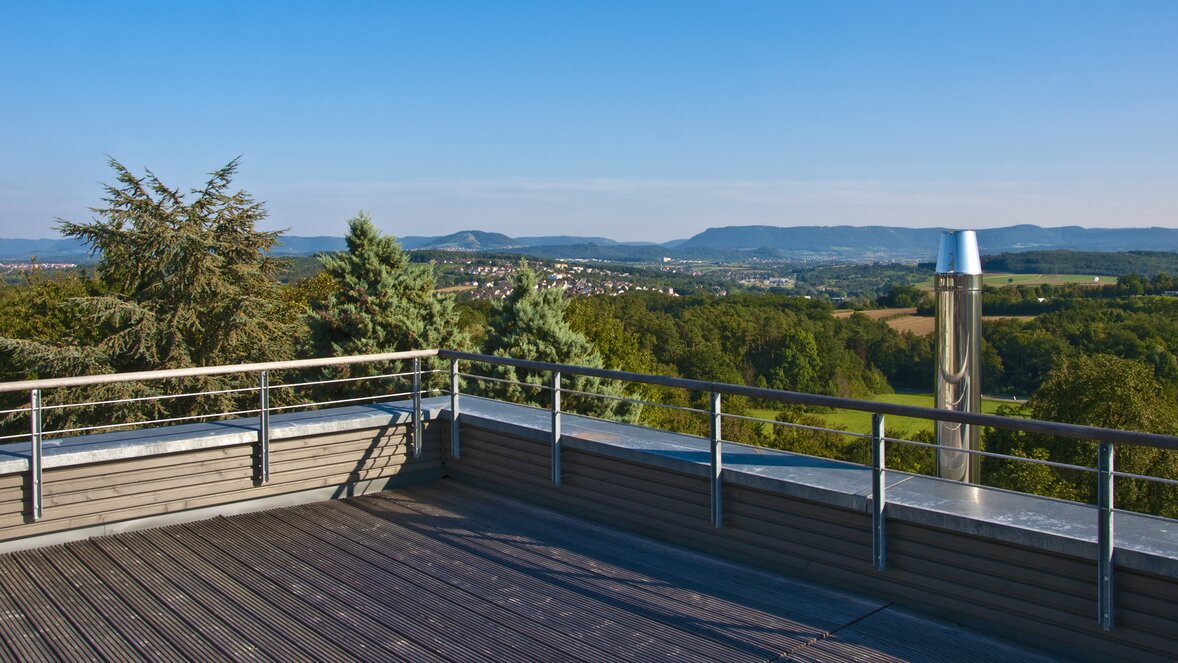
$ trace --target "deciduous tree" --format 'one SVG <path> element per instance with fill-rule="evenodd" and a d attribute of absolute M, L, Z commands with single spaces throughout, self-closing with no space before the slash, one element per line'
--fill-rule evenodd
<path fill-rule="evenodd" d="M 1140 362 L 1103 354 L 1067 357 L 1049 375 L 1040 388 L 1027 403 L 1027 411 L 1032 418 L 1110 428 L 1172 434 L 1178 433 L 1178 408 L 1173 387 L 1159 382 L 1148 367 Z M 1096 498 L 1095 483 L 1091 474 L 1065 470 L 1048 470 L 1017 462 L 988 460 L 982 474 L 987 483 L 1017 490 L 1091 502 Z M 988 431 L 986 437 L 987 448 L 1002 453 L 1090 467 L 1096 467 L 1096 443 L 1032 433 L 1017 434 L 1006 431 Z M 1172 517 L 1178 516 L 1178 490 L 1166 484 L 1125 478 L 1117 481 L 1116 501 L 1119 508 L 1141 511 Z M 1119 471 L 1178 480 L 1178 452 L 1131 445 L 1117 445 L 1115 463 Z"/>

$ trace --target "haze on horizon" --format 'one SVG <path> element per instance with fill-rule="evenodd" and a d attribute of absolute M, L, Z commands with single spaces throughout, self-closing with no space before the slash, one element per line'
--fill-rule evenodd
<path fill-rule="evenodd" d="M 402 3 L 122 3 L 51 2 L 6 4 L 0 15 L 0 237 L 53 238 L 56 219 L 86 220 L 112 178 L 106 154 L 141 174 L 148 167 L 172 187 L 196 188 L 208 172 L 242 155 L 237 184 L 267 204 L 268 226 L 299 235 L 343 235 L 348 217 L 368 209 L 381 229 L 396 235 L 438 235 L 474 228 L 516 236 L 573 234 L 660 242 L 727 225 L 882 225 L 980 228 L 1029 223 L 1045 226 L 1178 226 L 1178 2 L 782 2 Z"/>

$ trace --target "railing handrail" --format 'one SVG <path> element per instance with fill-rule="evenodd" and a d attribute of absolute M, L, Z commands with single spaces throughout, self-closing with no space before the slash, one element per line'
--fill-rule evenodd
<path fill-rule="evenodd" d="M 1178 437 L 1167 435 L 977 413 L 969 413 L 918 406 L 904 405 L 690 379 L 512 358 L 443 349 L 436 354 L 443 358 L 511 366 L 528 370 L 550 371 L 714 393 L 719 393 L 803 404 L 989 427 L 1040 433 L 1101 442 L 1123 443 L 1178 450 Z"/>
<path fill-rule="evenodd" d="M 29 380 L 0 383 L 0 393 L 129 382 L 279 370 L 286 370 L 382 361 L 394 361 L 437 356 L 450 359 L 505 365 L 536 371 L 558 371 L 564 373 L 713 393 L 720 393 L 792 403 L 990 427 L 1040 433 L 1085 440 L 1123 443 L 1178 450 L 1178 437 L 1159 434 L 976 413 L 969 413 L 925 407 L 889 403 L 666 376 L 504 357 L 444 349 L 427 349 L 385 353 L 213 366 Z"/>
<path fill-rule="evenodd" d="M 437 356 L 440 351 L 436 349 L 429 349 L 339 357 L 332 357 L 214 366 L 193 367 L 147 371 L 30 380 L 0 383 L 0 393 L 117 383 L 240 373 L 297 369 L 371 362 L 404 360 Z"/>

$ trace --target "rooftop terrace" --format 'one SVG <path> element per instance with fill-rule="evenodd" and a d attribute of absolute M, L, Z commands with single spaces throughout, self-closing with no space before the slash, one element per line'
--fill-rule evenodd
<path fill-rule="evenodd" d="M 1044 656 L 1102 660 L 1170 660 L 1178 647 L 1178 531 L 1175 521 L 1122 512 L 1105 505 L 1077 504 L 888 470 L 881 454 L 867 467 L 739 444 L 721 437 L 720 394 L 748 392 L 788 400 L 840 399 L 650 377 L 712 392 L 711 439 L 568 414 L 556 397 L 547 409 L 464 395 L 458 388 L 459 362 L 508 361 L 440 351 L 451 359 L 451 391 L 434 397 L 419 389 L 371 397 L 380 402 L 320 404 L 316 410 L 268 408 L 269 378 L 262 374 L 261 409 L 212 420 L 53 435 L 40 429 L 41 392 L 70 385 L 70 380 L 0 385 L 0 391 L 32 390 L 32 438 L 0 447 L 0 581 L 0 657 L 76 659 L 287 659 L 591 660 L 667 658 L 709 660 L 1044 660 Z M 1160 437 L 1015 420 L 997 423 L 1135 443 L 1176 443 Z M 903 413 L 988 423 L 995 418 L 844 401 L 849 407 L 879 408 L 879 449 L 884 414 Z M 561 394 L 560 373 L 608 371 L 551 365 L 550 393 Z M 161 376 L 98 376 L 71 380 L 156 379 Z M 384 356 L 416 362 L 438 351 Z M 189 372 L 279 369 L 254 367 L 193 369 Z M 423 373 L 413 369 L 401 376 L 419 386 Z"/>
<path fill-rule="evenodd" d="M 873 600 L 732 563 L 509 499 L 448 479 L 371 495 L 151 529 L 0 556 L 5 625 L 0 634 L 5 659 L 195 660 L 581 660 L 829 661 L 834 660 L 1050 660 L 1030 651 Z"/>

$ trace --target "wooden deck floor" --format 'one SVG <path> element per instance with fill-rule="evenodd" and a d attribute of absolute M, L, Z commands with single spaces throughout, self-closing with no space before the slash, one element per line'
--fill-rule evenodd
<path fill-rule="evenodd" d="M 873 601 L 718 560 L 443 480 L 400 491 L 143 531 L 0 556 L 0 658 L 22 660 L 344 660 L 592 661 L 673 659 L 722 661 L 975 660 L 1046 660 L 1032 652 Z"/>

